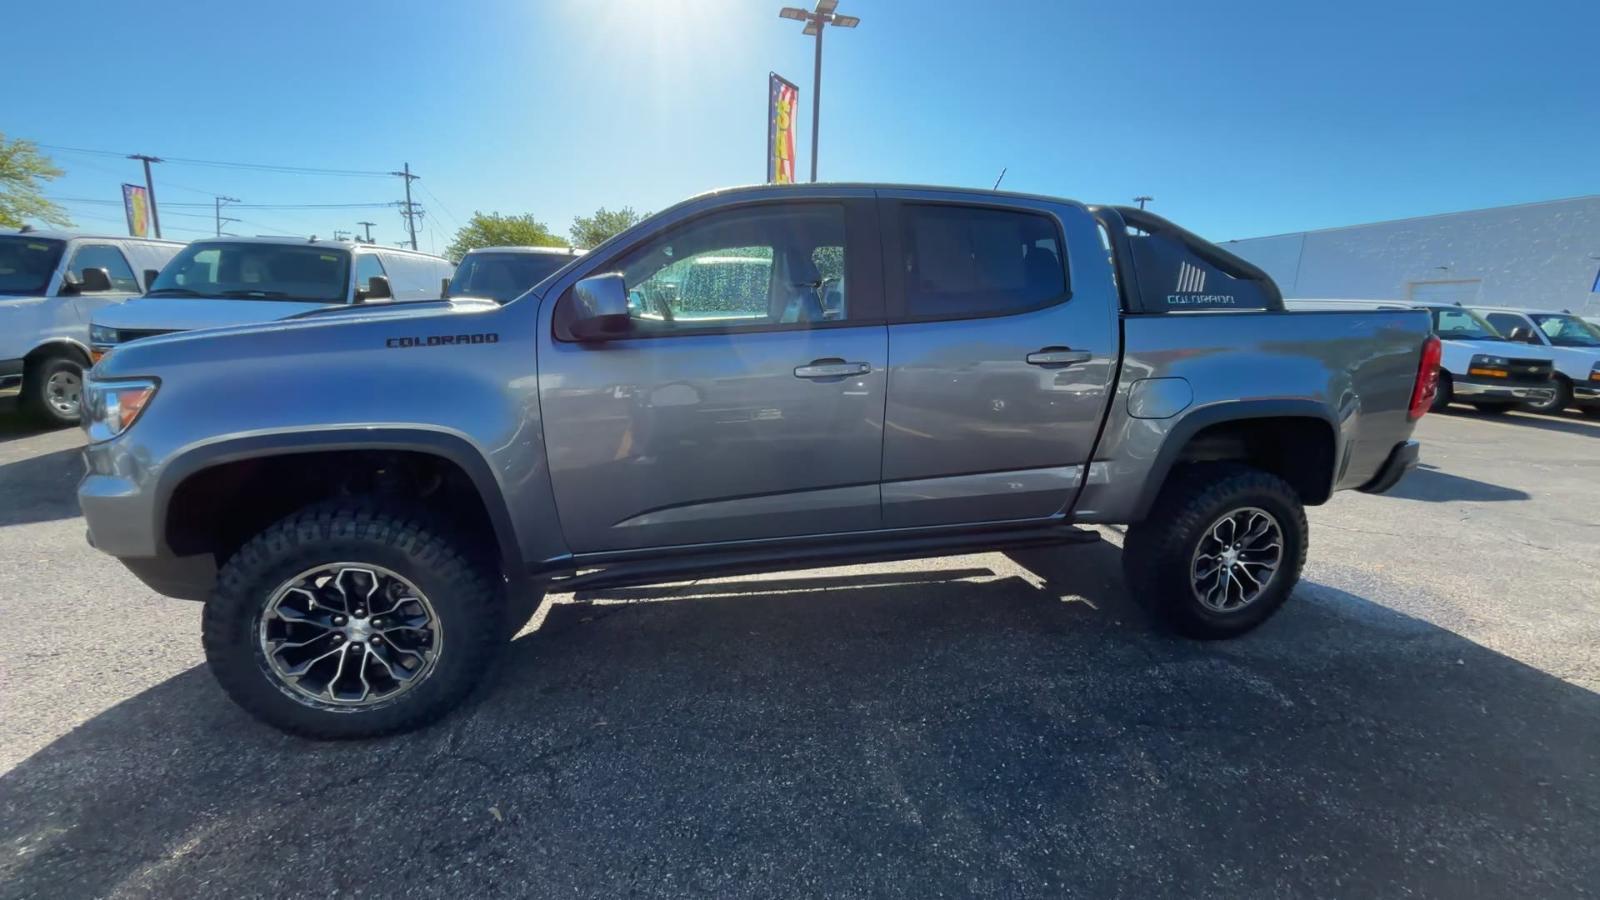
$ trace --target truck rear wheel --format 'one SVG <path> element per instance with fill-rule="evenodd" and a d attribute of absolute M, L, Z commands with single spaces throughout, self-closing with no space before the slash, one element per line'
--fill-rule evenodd
<path fill-rule="evenodd" d="M 504 639 L 504 614 L 494 576 L 441 526 L 407 511 L 344 500 L 315 505 L 279 521 L 248 542 L 220 570 L 217 589 L 203 614 L 204 648 L 210 668 L 229 696 L 258 719 L 288 732 L 315 738 L 360 738 L 409 730 L 436 720 L 460 703 L 481 679 Z"/>
<path fill-rule="evenodd" d="M 1167 628 L 1194 638 L 1217 639 L 1241 635 L 1260 625 L 1283 604 L 1298 581 L 1306 557 L 1308 528 L 1302 503 L 1292 487 L 1274 475 L 1242 464 L 1196 464 L 1172 475 L 1144 522 L 1131 526 L 1124 544 L 1124 576 L 1134 596 Z"/>

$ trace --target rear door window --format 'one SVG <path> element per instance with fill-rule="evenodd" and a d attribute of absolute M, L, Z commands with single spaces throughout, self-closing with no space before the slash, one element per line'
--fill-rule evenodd
<path fill-rule="evenodd" d="M 105 244 L 85 244 L 78 248 L 69 267 L 70 271 L 81 280 L 84 269 L 103 268 L 109 273 L 113 292 L 124 293 L 139 293 L 141 289 L 139 282 L 120 250 L 114 246 Z"/>
<path fill-rule="evenodd" d="M 1067 298 L 1066 270 L 1058 228 L 1052 218 L 1033 212 L 953 205 L 901 205 L 901 260 L 907 317 L 914 318 L 966 318 L 1010 314 L 1043 307 Z"/>

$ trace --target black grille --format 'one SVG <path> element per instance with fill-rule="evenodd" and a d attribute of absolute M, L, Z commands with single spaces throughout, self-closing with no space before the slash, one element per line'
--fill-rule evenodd
<path fill-rule="evenodd" d="M 1509 376 L 1506 380 L 1513 383 L 1524 384 L 1541 384 L 1549 381 L 1553 373 L 1553 365 L 1550 361 L 1533 359 L 1508 359 L 1507 369 Z"/>
<path fill-rule="evenodd" d="M 151 337 L 175 332 L 173 329 L 116 329 L 117 343 L 124 343 L 142 338 Z"/>

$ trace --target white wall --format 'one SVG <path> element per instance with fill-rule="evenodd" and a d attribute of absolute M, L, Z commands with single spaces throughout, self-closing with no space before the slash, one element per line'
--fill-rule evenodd
<path fill-rule="evenodd" d="M 1269 271 L 1287 297 L 1390 299 L 1451 297 L 1488 304 L 1544 309 L 1570 309 L 1581 314 L 1600 315 L 1600 294 L 1591 293 L 1600 265 L 1600 196 L 1595 196 L 1227 242 L 1220 245 Z"/>

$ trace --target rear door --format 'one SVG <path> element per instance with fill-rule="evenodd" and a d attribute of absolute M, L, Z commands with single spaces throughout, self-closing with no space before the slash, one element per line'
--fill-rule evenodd
<path fill-rule="evenodd" d="M 632 329 L 620 339 L 580 343 L 563 331 L 563 304 L 570 303 L 570 287 L 557 300 L 548 337 L 541 337 L 539 380 L 542 418 L 552 484 L 568 546 L 580 553 L 877 529 L 887 353 L 874 205 L 868 190 L 851 197 L 715 205 L 583 266 L 574 275 L 616 272 L 624 277 L 630 296 Z"/>
<path fill-rule="evenodd" d="M 1023 199 L 975 198 L 970 195 L 910 191 L 880 192 L 889 324 L 889 389 L 885 420 L 882 499 L 884 527 L 944 525 L 1047 517 L 1063 509 L 1081 484 L 1107 404 L 1117 360 L 1117 300 L 1097 228 L 1085 209 Z"/>

